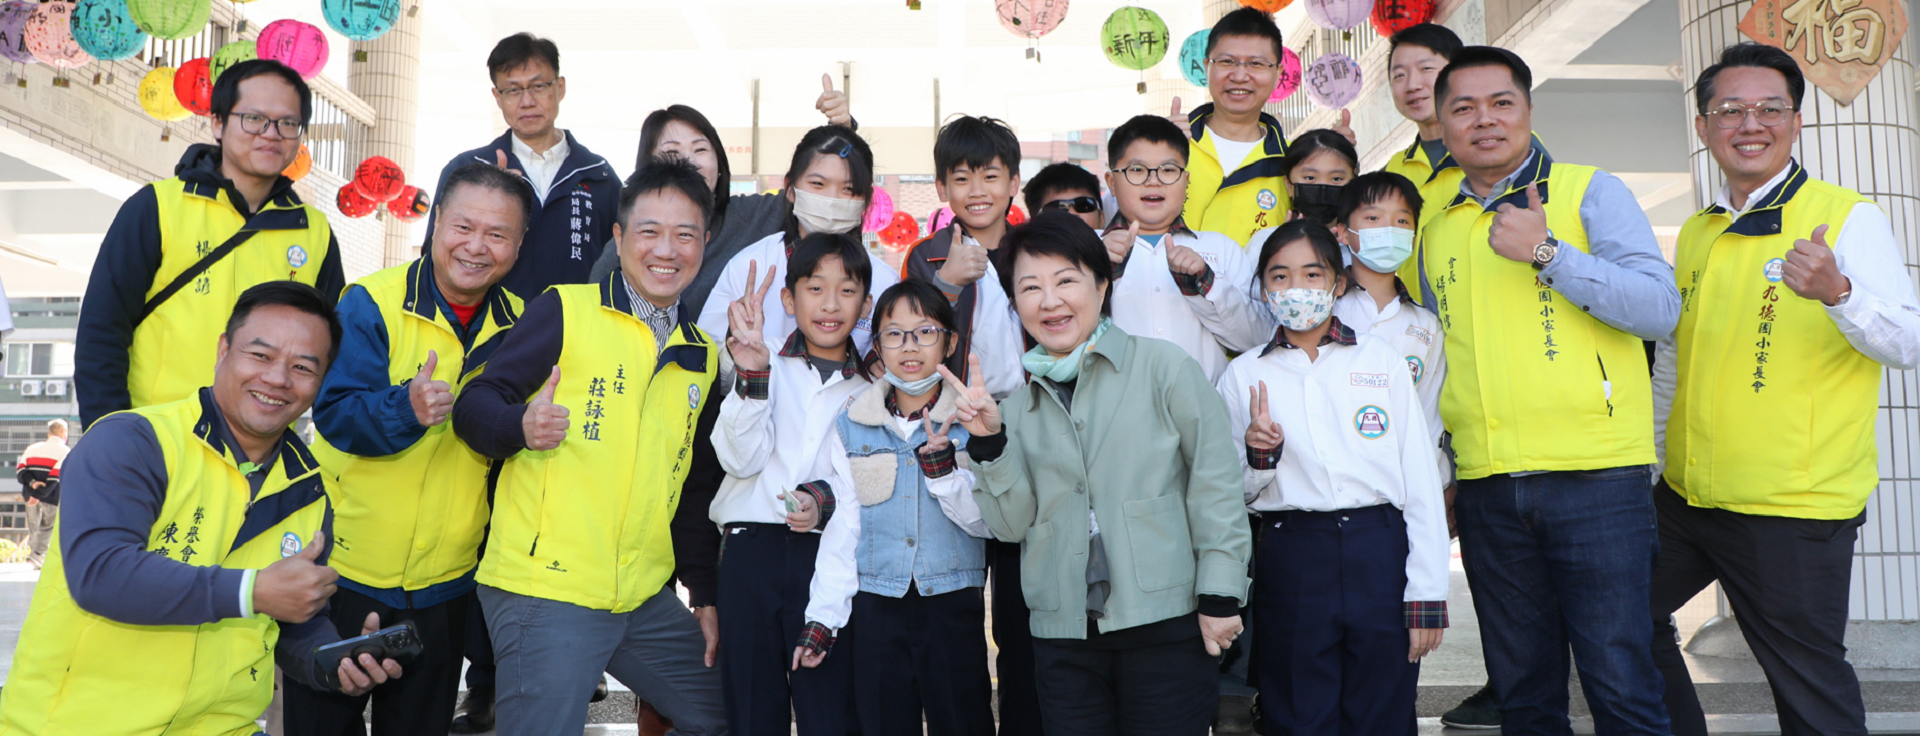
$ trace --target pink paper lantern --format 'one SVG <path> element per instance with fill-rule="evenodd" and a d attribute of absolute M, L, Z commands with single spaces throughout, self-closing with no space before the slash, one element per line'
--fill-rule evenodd
<path fill-rule="evenodd" d="M 327 63 L 330 51 L 325 33 L 316 26 L 293 19 L 282 19 L 269 24 L 261 31 L 256 43 L 257 58 L 278 60 L 295 71 L 304 79 L 310 80 L 318 75 Z"/>
<path fill-rule="evenodd" d="M 891 197 L 885 189 L 876 187 L 873 191 L 871 201 L 864 214 L 863 228 L 864 232 L 880 232 L 891 225 L 895 206 Z"/>
<path fill-rule="evenodd" d="M 1322 55 L 1304 72 L 1304 84 L 1310 99 L 1318 106 L 1328 109 L 1336 109 L 1344 107 L 1358 97 L 1363 84 L 1361 68 L 1354 60 L 1343 54 L 1334 53 Z"/>
<path fill-rule="evenodd" d="M 931 233 L 946 227 L 952 223 L 954 215 L 950 208 L 944 205 L 929 216 L 928 221 L 928 231 Z"/>
<path fill-rule="evenodd" d="M 36 59 L 56 69 L 74 69 L 95 60 L 76 41 L 71 30 L 72 17 L 76 4 L 72 2 L 55 1 L 44 3 L 33 9 L 28 19 L 24 33 L 27 46 Z"/>
<path fill-rule="evenodd" d="M 1056 29 L 1065 18 L 1068 10 L 1069 0 L 995 0 L 996 12 L 1002 25 L 1008 32 L 1023 38 L 1036 39 Z"/>
<path fill-rule="evenodd" d="M 1300 84 L 1302 75 L 1302 65 L 1298 54 L 1289 48 L 1283 48 L 1283 57 L 1281 73 L 1274 91 L 1270 97 L 1269 102 L 1279 102 L 1289 97 L 1296 91 Z"/>
<path fill-rule="evenodd" d="M 1323 28 L 1334 30 L 1348 30 L 1368 21 L 1373 10 L 1374 0 L 1303 0 L 1307 14 L 1312 22 Z"/>

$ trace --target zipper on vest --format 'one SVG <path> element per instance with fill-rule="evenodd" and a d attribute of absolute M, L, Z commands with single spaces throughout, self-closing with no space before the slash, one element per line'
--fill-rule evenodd
<path fill-rule="evenodd" d="M 1612 387 L 1607 375 L 1604 364 L 1604 360 L 1596 353 L 1596 359 L 1599 365 L 1602 381 L 1603 395 L 1609 417 L 1613 417 L 1614 407 L 1611 402 Z"/>
<path fill-rule="evenodd" d="M 539 535 L 537 533 L 530 547 L 529 556 L 534 556 L 537 549 L 538 539 Z"/>

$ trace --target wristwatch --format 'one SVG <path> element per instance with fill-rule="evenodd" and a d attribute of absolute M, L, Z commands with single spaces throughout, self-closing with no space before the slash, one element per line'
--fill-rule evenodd
<path fill-rule="evenodd" d="M 1548 239 L 1534 246 L 1532 264 L 1536 270 L 1542 269 L 1551 263 L 1556 258 L 1560 245 L 1550 234 Z"/>

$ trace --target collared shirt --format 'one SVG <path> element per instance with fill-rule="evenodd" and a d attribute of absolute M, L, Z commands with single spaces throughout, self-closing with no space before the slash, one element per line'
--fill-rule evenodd
<path fill-rule="evenodd" d="M 667 307 L 660 307 L 642 297 L 623 275 L 620 280 L 634 309 L 634 315 L 649 327 L 655 339 L 657 352 L 663 349 L 671 334 L 672 329 L 678 325 L 678 304 Z"/>
<path fill-rule="evenodd" d="M 1445 429 L 1439 411 L 1439 396 L 1447 372 L 1441 323 L 1434 314 L 1420 308 L 1402 293 L 1382 309 L 1373 297 L 1357 284 L 1335 303 L 1332 310 L 1334 319 L 1358 333 L 1379 337 L 1403 356 L 1425 416 L 1429 433 L 1437 448 Z M 1442 451 L 1439 466 L 1443 481 L 1452 479 L 1452 466 Z"/>
<path fill-rule="evenodd" d="M 989 394 L 1001 400 L 1025 384 L 1026 376 L 1021 360 L 1026 350 L 1023 335 L 1023 328 L 1011 299 L 1002 286 L 997 267 L 990 257 L 984 275 L 972 284 L 976 290 L 969 347 L 973 355 L 979 356 Z M 980 246 L 978 240 L 965 232 L 964 225 L 956 222 L 955 231 L 965 245 Z M 947 294 L 958 295 L 963 288 L 937 280 L 935 285 Z"/>
<path fill-rule="evenodd" d="M 559 170 L 572 151 L 564 131 L 556 131 L 560 141 L 543 153 L 537 153 L 526 143 L 517 136 L 510 136 L 513 153 L 523 167 L 523 172 L 533 187 L 539 200 L 544 202 Z"/>
<path fill-rule="evenodd" d="M 1561 247 L 1552 263 L 1539 271 L 1539 279 L 1603 323 L 1646 340 L 1657 340 L 1672 332 L 1679 318 L 1679 298 L 1672 271 L 1660 250 L 1648 220 L 1631 191 L 1618 178 L 1604 171 L 1596 171 L 1579 206 L 1580 219 L 1589 243 L 1586 253 L 1571 247 Z M 1517 178 L 1535 170 L 1531 163 L 1542 151 L 1536 147 L 1513 173 L 1495 185 L 1484 199 L 1473 192 L 1470 181 L 1462 179 L 1461 196 L 1482 206 L 1508 192 Z M 1422 304 L 1437 305 L 1429 276 L 1422 274 Z M 1426 205 L 1445 207 L 1446 203 L 1437 202 Z"/>
<path fill-rule="evenodd" d="M 1112 322 L 1132 335 L 1165 340 L 1178 345 L 1199 363 L 1210 380 L 1217 379 L 1228 363 L 1228 351 L 1241 352 L 1259 347 L 1270 334 L 1270 323 L 1248 296 L 1255 275 L 1250 255 L 1231 238 L 1216 232 L 1193 232 L 1179 224 L 1157 243 L 1138 237 L 1126 261 L 1116 268 L 1112 299 Z M 1173 244 L 1190 248 L 1207 262 L 1210 272 L 1199 277 L 1176 277 L 1168 267 L 1167 248 Z M 1115 218 L 1113 227 L 1125 228 L 1125 216 Z"/>
<path fill-rule="evenodd" d="M 739 386 L 726 395 L 711 439 L 718 461 L 727 474 L 708 512 L 715 524 L 746 523 L 786 524 L 786 503 L 780 496 L 803 484 L 832 477 L 832 466 L 820 464 L 820 448 L 834 433 L 834 421 L 852 396 L 871 383 L 860 376 L 857 359 L 850 354 L 846 367 L 823 380 L 808 358 L 803 336 L 794 329 L 780 351 L 771 357 L 766 371 L 739 370 Z"/>
<path fill-rule="evenodd" d="M 727 312 L 730 304 L 761 284 L 746 285 L 749 264 L 757 266 L 755 278 L 764 281 L 770 267 L 776 269 L 773 286 L 767 292 L 763 305 L 764 324 L 761 332 L 771 348 L 778 345 L 774 341 L 798 327 L 794 317 L 786 312 L 780 294 L 786 278 L 789 252 L 784 233 L 776 232 L 743 249 L 731 259 L 715 284 L 696 321 L 701 328 L 723 343 L 729 327 Z M 872 283 L 868 294 L 875 300 L 888 288 L 899 282 L 899 271 L 869 251 Z M 857 315 L 853 333 L 853 342 L 859 354 L 865 355 L 872 345 L 872 324 L 869 314 Z"/>

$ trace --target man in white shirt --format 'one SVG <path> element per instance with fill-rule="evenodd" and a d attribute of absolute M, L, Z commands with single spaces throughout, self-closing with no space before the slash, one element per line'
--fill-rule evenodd
<path fill-rule="evenodd" d="M 57 516 L 59 495 L 59 477 L 60 469 L 69 450 L 67 443 L 68 423 L 56 418 L 47 423 L 47 439 L 28 446 L 19 459 L 17 475 L 26 501 L 29 533 L 30 561 L 37 570 L 42 566 Z"/>
<path fill-rule="evenodd" d="M 1868 498 L 1879 484 L 1875 419 L 1885 367 L 1905 370 L 1920 365 L 1920 304 L 1886 212 L 1855 191 L 1821 181 L 1792 159 L 1806 85 L 1797 61 L 1778 48 L 1744 42 L 1730 47 L 1697 79 L 1695 131 L 1727 178 L 1713 205 L 1687 220 L 1677 244 L 1675 275 L 1683 299 L 1675 333 L 1660 344 L 1653 384 L 1657 443 L 1666 459 L 1655 490 L 1660 554 L 1652 578 L 1653 653 L 1666 683 L 1665 704 L 1676 736 L 1704 736 L 1707 727 L 1669 616 L 1709 584 L 1718 581 L 1772 690 L 1784 734 L 1866 734 L 1861 691 L 1845 647 L 1853 550 Z"/>

